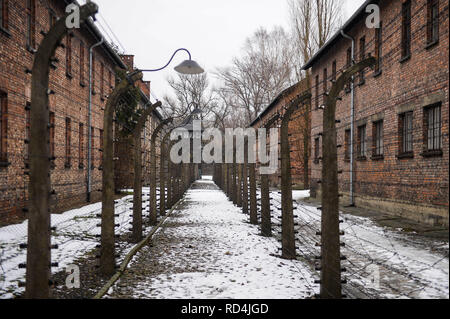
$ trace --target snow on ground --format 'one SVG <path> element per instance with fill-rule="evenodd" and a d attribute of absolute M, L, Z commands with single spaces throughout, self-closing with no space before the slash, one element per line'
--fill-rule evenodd
<path fill-rule="evenodd" d="M 412 298 L 417 299 L 440 298 L 449 298 L 449 244 L 414 234 L 410 234 L 380 226 L 370 219 L 341 213 L 341 229 L 344 233 L 340 240 L 346 245 L 341 248 L 341 254 L 348 259 L 341 264 L 348 270 L 342 275 L 349 283 L 343 286 L 343 290 L 349 297 L 358 298 Z M 312 267 L 321 265 L 314 261 L 314 256 L 320 256 L 320 247 L 316 247 L 316 243 L 320 242 L 320 238 L 317 234 L 321 227 L 321 211 L 314 207 L 305 203 L 296 203 L 295 216 L 297 234 L 297 245 L 300 257 L 309 262 Z M 276 220 L 280 218 L 281 214 L 277 209 L 281 201 L 281 196 L 276 191 L 271 194 L 272 211 Z M 316 280 L 320 276 L 319 272 L 315 272 Z M 279 230 L 280 223 L 275 223 L 275 227 Z"/>
<path fill-rule="evenodd" d="M 293 200 L 296 201 L 303 199 L 311 197 L 310 196 L 310 190 L 294 190 L 293 193 Z"/>
<path fill-rule="evenodd" d="M 101 240 L 95 236 L 100 234 L 100 227 L 96 226 L 101 222 L 97 215 L 101 213 L 102 203 L 97 203 L 80 208 L 68 211 L 62 214 L 52 214 L 51 219 L 52 227 L 56 227 L 56 231 L 52 231 L 52 245 L 59 245 L 58 249 L 52 251 L 52 262 L 58 262 L 59 266 L 51 269 L 53 273 L 62 271 L 75 260 L 94 250 Z M 26 249 L 20 249 L 19 245 L 27 243 L 27 235 L 28 221 L 24 221 L 23 223 L 0 228 L 0 299 L 5 299 L 13 297 L 24 292 L 24 289 L 18 287 L 18 282 L 25 282 L 25 269 L 19 269 L 19 264 L 26 263 Z M 116 228 L 116 234 L 122 235 L 128 233 L 131 219 L 130 214 L 130 208 L 132 208 L 132 196 L 127 196 L 121 199 L 116 200 L 115 213 L 120 215 L 115 220 L 119 227 Z M 120 242 L 117 253 L 120 255 L 119 262 L 133 246 Z M 143 200 L 148 200 L 149 188 L 143 188 Z"/>
<path fill-rule="evenodd" d="M 162 269 L 161 273 L 144 277 L 139 267 L 147 268 L 147 265 L 139 265 L 137 260 L 133 263 L 130 270 L 115 287 L 109 298 L 150 298 L 227 299 L 231 298 L 256 299 L 264 298 L 301 299 L 311 297 L 319 291 L 310 288 L 313 279 L 308 269 L 299 261 L 287 261 L 274 256 L 277 252 L 276 242 L 275 238 L 266 238 L 259 235 L 259 228 L 245 222 L 246 216 L 228 200 L 226 196 L 209 180 L 201 180 L 188 192 L 185 198 L 186 206 L 175 213 L 174 224 L 165 226 L 154 240 L 157 249 L 161 249 L 166 240 L 161 237 L 168 238 L 167 243 L 171 247 L 162 255 L 155 256 L 144 249 L 136 260 L 144 259 L 139 263 L 150 263 L 153 267 Z M 126 293 L 120 292 L 122 285 Z"/>

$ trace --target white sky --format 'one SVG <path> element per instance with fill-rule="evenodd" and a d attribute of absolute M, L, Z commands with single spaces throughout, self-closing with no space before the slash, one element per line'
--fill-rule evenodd
<path fill-rule="evenodd" d="M 276 25 L 288 28 L 288 13 L 287 0 L 152 0 L 94 0 L 99 6 L 99 22 L 108 29 L 102 18 L 107 22 L 125 49 L 127 54 L 135 54 L 135 63 L 139 68 L 148 69 L 159 68 L 166 64 L 174 51 L 182 47 L 187 48 L 191 53 L 193 58 L 207 71 L 213 71 L 218 67 L 223 67 L 230 64 L 232 57 L 239 55 L 242 46 L 246 38 L 252 34 L 258 27 L 263 26 L 269 29 Z M 152 91 L 157 98 L 162 99 L 165 94 L 171 92 L 166 80 L 169 75 L 177 76 L 173 68 L 188 57 L 186 53 L 180 52 L 169 67 L 163 71 L 155 73 L 146 73 L 143 78 L 152 81 Z M 345 21 L 365 0 L 342 0 L 345 12 Z"/>

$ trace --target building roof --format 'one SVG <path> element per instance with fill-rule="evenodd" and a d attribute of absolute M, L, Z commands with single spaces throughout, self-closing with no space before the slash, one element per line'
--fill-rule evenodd
<path fill-rule="evenodd" d="M 128 68 L 121 58 L 106 40 L 100 30 L 96 27 L 91 18 L 86 20 L 86 25 L 85 27 L 99 42 L 103 37 L 104 41 L 101 46 L 105 51 L 118 66 L 124 69 Z M 144 103 L 148 104 L 150 101 L 149 96 L 148 98 L 140 88 L 141 97 Z M 154 112 L 153 112 L 160 121 L 164 121 L 162 115 L 155 108 Z M 64 0 L 65 4 L 75 3 L 79 5 L 78 1 L 68 0 Z"/>
<path fill-rule="evenodd" d="M 305 80 L 301 80 L 301 81 L 286 89 L 279 94 L 257 117 L 257 118 L 252 121 L 249 126 L 251 127 L 253 126 L 272 110 L 285 96 L 291 94 L 294 90 L 303 85 Z"/>
<path fill-rule="evenodd" d="M 315 62 L 323 56 L 327 52 L 330 47 L 343 38 L 341 31 L 348 32 L 363 15 L 366 14 L 365 9 L 369 4 L 376 4 L 380 2 L 379 0 L 366 0 L 361 6 L 341 28 L 318 50 L 315 54 L 302 68 L 302 70 L 306 70 L 312 67 Z"/>
<path fill-rule="evenodd" d="M 96 27 L 91 18 L 90 18 L 86 20 L 86 24 L 81 26 L 81 27 L 87 29 L 85 30 L 89 31 L 99 42 L 102 38 L 105 39 L 102 45 L 101 46 L 105 51 L 118 66 L 124 69 L 128 68 L 127 67 L 118 55 L 107 41 L 99 29 Z M 65 4 L 75 3 L 79 5 L 78 1 L 68 0 L 63 0 Z"/>

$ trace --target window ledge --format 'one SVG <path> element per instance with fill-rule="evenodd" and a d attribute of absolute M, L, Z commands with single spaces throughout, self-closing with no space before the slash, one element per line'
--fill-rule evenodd
<path fill-rule="evenodd" d="M 409 59 L 410 61 L 411 55 L 412 54 L 409 54 L 401 58 L 399 62 L 402 63 L 407 62 Z"/>
<path fill-rule="evenodd" d="M 432 48 L 438 44 L 439 42 L 439 40 L 433 40 L 433 41 L 426 44 L 425 49 L 428 50 Z"/>
<path fill-rule="evenodd" d="M 375 161 L 379 161 L 384 160 L 384 155 L 373 155 L 371 158 L 371 160 Z"/>
<path fill-rule="evenodd" d="M 359 156 L 355 159 L 358 161 L 367 161 L 367 157 L 365 156 Z"/>
<path fill-rule="evenodd" d="M 397 159 L 410 159 L 414 158 L 414 156 L 413 152 L 409 152 L 407 153 L 398 154 L 397 157 L 396 155 Z"/>
<path fill-rule="evenodd" d="M 429 150 L 422 152 L 420 155 L 425 158 L 435 157 L 439 157 L 443 156 L 443 151 L 441 150 Z"/>
<path fill-rule="evenodd" d="M 4 27 L 0 26 L 0 32 L 4 34 L 9 38 L 11 38 L 11 32 L 10 34 L 9 30 L 5 29 Z"/>

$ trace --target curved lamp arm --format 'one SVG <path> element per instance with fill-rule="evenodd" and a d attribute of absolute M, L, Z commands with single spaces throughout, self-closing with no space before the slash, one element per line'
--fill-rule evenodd
<path fill-rule="evenodd" d="M 175 51 L 169 61 L 166 65 L 160 68 L 155 69 L 151 69 L 137 70 L 131 73 L 130 76 L 134 75 L 135 73 L 142 72 L 155 72 L 160 71 L 168 67 L 177 53 L 180 51 L 184 51 L 188 53 L 189 59 L 182 62 L 179 66 L 175 67 L 175 70 L 183 74 L 200 74 L 204 72 L 203 68 L 200 67 L 197 62 L 196 62 L 191 58 L 191 54 L 188 50 L 184 48 L 180 48 Z"/>
<path fill-rule="evenodd" d="M 177 53 L 180 51 L 184 51 L 188 53 L 189 57 L 189 60 L 193 60 L 191 58 L 191 54 L 188 50 L 184 48 L 180 48 L 175 51 L 169 61 L 166 65 L 160 68 L 156 69 L 139 70 L 142 72 L 155 72 L 160 71 L 168 67 Z"/>

